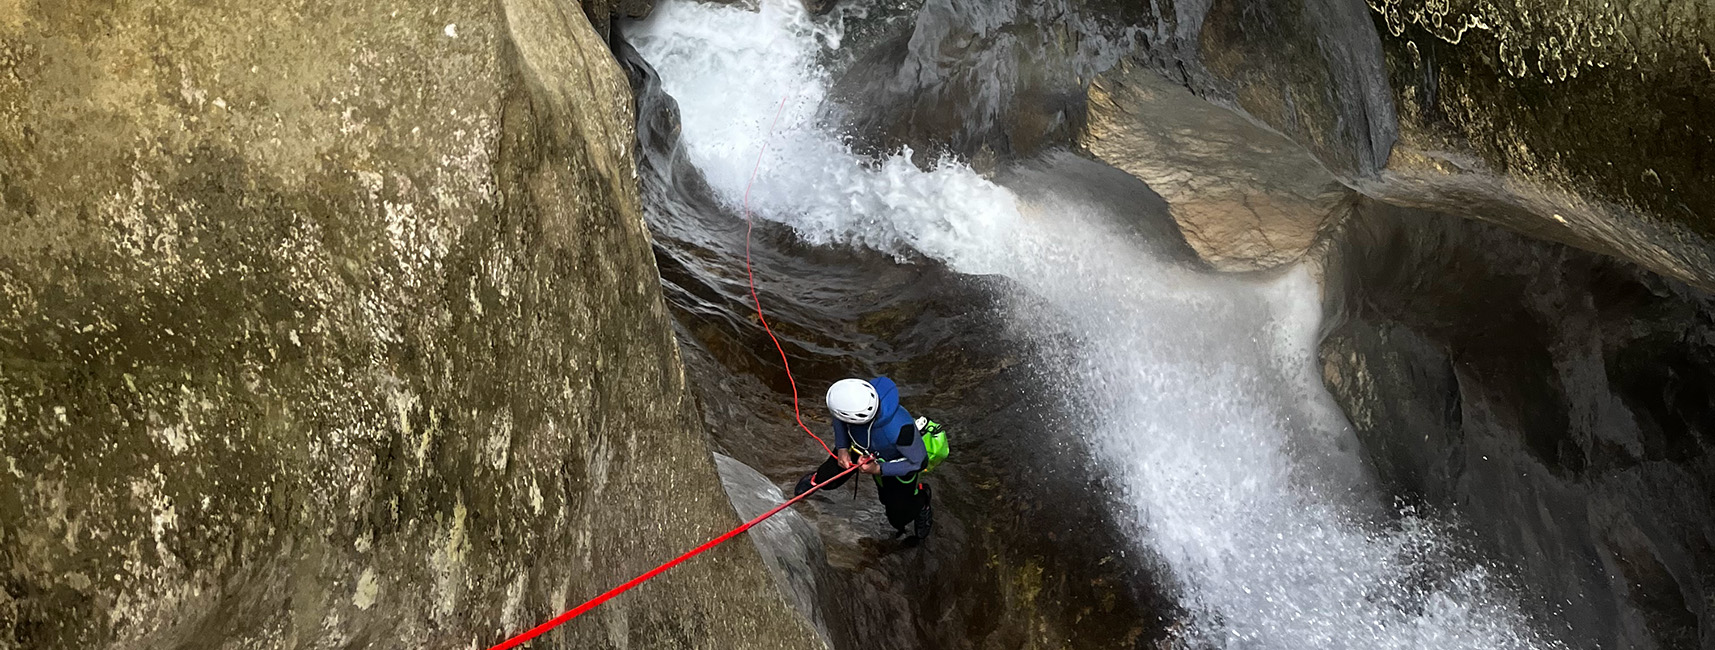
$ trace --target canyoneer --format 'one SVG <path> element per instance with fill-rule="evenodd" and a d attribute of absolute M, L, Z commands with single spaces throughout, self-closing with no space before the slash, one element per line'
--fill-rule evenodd
<path fill-rule="evenodd" d="M 802 494 L 814 486 L 821 485 L 823 490 L 834 490 L 852 476 L 833 478 L 854 464 L 862 463 L 859 472 L 873 476 L 878 488 L 878 496 L 897 538 L 905 534 L 907 525 L 912 525 L 913 536 L 907 543 L 917 543 L 927 538 L 932 528 L 931 490 L 923 479 L 948 453 L 946 434 L 940 425 L 925 418 L 915 418 L 899 404 L 897 385 L 888 377 L 877 377 L 868 381 L 856 378 L 843 379 L 833 384 L 827 392 L 827 406 L 832 416 L 835 441 L 834 456 L 829 458 L 817 469 L 799 480 L 794 494 Z"/>

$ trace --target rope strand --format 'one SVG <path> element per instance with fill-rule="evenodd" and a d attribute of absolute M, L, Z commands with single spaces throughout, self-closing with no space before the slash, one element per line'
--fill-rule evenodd
<path fill-rule="evenodd" d="M 769 137 L 765 139 L 743 197 L 743 209 L 746 219 L 746 231 L 745 254 L 750 293 L 758 319 L 777 350 L 791 387 L 795 420 L 799 428 L 818 442 L 830 457 L 837 457 L 827 443 L 803 423 L 800 407 L 800 397 L 787 355 L 764 314 L 756 287 L 754 269 L 751 258 L 751 244 L 754 221 L 749 204 L 750 191 L 769 141 L 787 100 L 787 96 L 783 96 L 769 128 Z"/>
<path fill-rule="evenodd" d="M 725 542 L 816 492 L 823 486 L 858 469 L 861 465 L 855 464 L 827 481 L 814 485 L 805 492 L 746 522 L 742 525 L 608 591 L 556 617 L 490 648 L 489 650 L 511 650 L 573 619 L 689 559 Z"/>
<path fill-rule="evenodd" d="M 874 461 L 867 456 L 832 478 L 812 485 L 808 490 L 731 530 L 689 551 L 587 601 L 573 609 L 493 646 L 488 650 L 510 650 L 554 629 L 676 566 L 731 539 L 809 496 L 828 484 L 852 473 Z M 743 207 L 747 224 L 745 254 L 750 293 L 758 319 L 779 353 L 792 390 L 794 415 L 797 425 L 819 443 L 829 455 L 837 457 L 824 441 L 804 424 L 799 405 L 799 393 L 784 348 L 772 330 L 763 312 L 755 282 L 755 274 L 751 258 L 751 236 L 754 224 L 749 205 L 750 190 L 758 172 L 769 138 L 765 138 L 743 197 Z M 787 101 L 784 95 L 768 130 L 770 138 Z"/>

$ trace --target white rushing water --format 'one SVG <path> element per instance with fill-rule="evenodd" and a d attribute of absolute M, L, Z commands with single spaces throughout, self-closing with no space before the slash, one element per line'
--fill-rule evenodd
<path fill-rule="evenodd" d="M 1060 388 L 1101 405 L 1099 430 L 1080 432 L 1125 490 L 1113 496 L 1122 520 L 1136 521 L 1135 542 L 1166 561 L 1193 618 L 1181 641 L 1192 647 L 1386 649 L 1547 648 L 1479 567 L 1449 561 L 1432 526 L 1409 515 L 1376 525 L 1377 504 L 1342 418 L 1323 388 L 1314 355 L 1320 309 L 1316 285 L 1303 270 L 1263 283 L 1202 274 L 1156 259 L 1120 225 L 1126 216 L 1084 192 L 1057 192 L 1050 174 L 999 187 L 957 163 L 922 172 L 900 154 L 876 163 L 853 155 L 832 130 L 815 120 L 830 82 L 817 57 L 838 42 L 838 31 L 812 23 L 795 0 L 763 0 L 760 12 L 686 2 L 666 2 L 627 35 L 661 76 L 664 90 L 679 102 L 686 153 L 725 201 L 739 203 L 765 137 L 768 145 L 749 200 L 757 216 L 787 224 L 810 242 L 850 242 L 899 253 L 908 248 L 941 260 L 960 273 L 1001 273 L 1054 307 L 1054 314 L 1018 313 L 1020 324 L 1051 317 L 1080 336 Z"/>

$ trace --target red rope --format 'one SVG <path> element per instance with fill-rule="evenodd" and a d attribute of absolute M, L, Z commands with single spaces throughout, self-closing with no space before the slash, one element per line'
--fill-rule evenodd
<path fill-rule="evenodd" d="M 511 650 L 571 620 L 687 560 L 727 541 L 814 493 L 826 484 L 850 474 L 872 461 L 865 458 L 826 481 L 815 484 L 808 490 L 731 530 L 681 555 L 527 631 L 493 646 L 488 650 Z M 825 442 L 804 424 L 799 407 L 799 394 L 785 351 L 764 316 L 755 283 L 755 275 L 751 260 L 751 236 L 753 221 L 748 202 L 750 191 L 767 146 L 766 138 L 744 193 L 743 205 L 747 224 L 746 237 L 746 262 L 750 292 L 758 318 L 779 353 L 792 388 L 794 412 L 797 425 L 818 442 L 830 456 L 835 456 Z M 787 100 L 784 96 L 769 129 L 770 137 Z"/>
<path fill-rule="evenodd" d="M 799 392 L 792 374 L 788 357 L 764 315 L 756 287 L 754 270 L 751 260 L 751 235 L 754 223 L 748 201 L 752 186 L 769 141 L 765 139 L 743 197 L 743 207 L 746 219 L 746 264 L 749 281 L 749 288 L 758 319 L 777 350 L 791 386 L 795 419 L 798 426 L 819 443 L 830 456 L 836 456 L 825 442 L 803 423 L 799 402 Z M 769 129 L 770 139 L 787 98 L 783 96 Z"/>
<path fill-rule="evenodd" d="M 490 648 L 489 650 L 509 650 L 529 641 L 553 629 L 691 558 L 725 542 L 814 493 L 823 486 L 858 469 L 861 465 L 855 464 L 835 477 L 816 485 L 805 492 L 748 521 L 742 525 L 679 556 L 554 618 Z"/>

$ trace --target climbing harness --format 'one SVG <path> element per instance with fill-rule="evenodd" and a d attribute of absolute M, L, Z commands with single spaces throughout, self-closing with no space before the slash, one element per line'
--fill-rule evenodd
<path fill-rule="evenodd" d="M 856 471 L 874 459 L 866 456 L 828 481 L 813 485 L 809 490 L 723 534 L 562 614 L 531 629 L 493 646 L 488 650 L 509 650 L 525 643 L 563 624 L 689 559 L 725 542 L 816 492 L 823 485 Z M 831 457 L 834 453 L 825 442 L 804 424 L 799 407 L 799 394 L 786 354 L 763 313 L 755 284 L 755 275 L 751 260 L 751 236 L 753 221 L 748 203 L 750 186 L 754 181 L 767 145 L 766 138 L 744 195 L 743 205 L 747 224 L 746 235 L 746 262 L 750 291 L 758 319 L 779 353 L 792 390 L 795 419 L 799 427 L 819 443 Z M 771 135 L 786 102 L 784 95 L 769 130 Z"/>

